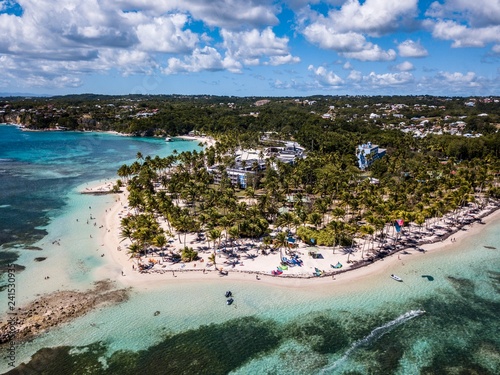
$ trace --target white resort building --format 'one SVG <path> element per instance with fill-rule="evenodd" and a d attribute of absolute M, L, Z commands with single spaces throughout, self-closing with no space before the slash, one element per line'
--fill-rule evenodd
<path fill-rule="evenodd" d="M 365 170 L 367 168 L 375 161 L 383 157 L 386 153 L 386 149 L 382 149 L 377 146 L 379 145 L 374 145 L 370 142 L 358 146 L 356 150 L 356 155 L 358 159 L 358 165 L 361 170 Z"/>

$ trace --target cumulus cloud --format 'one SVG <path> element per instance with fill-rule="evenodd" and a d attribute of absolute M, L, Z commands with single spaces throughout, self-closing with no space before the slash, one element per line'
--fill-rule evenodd
<path fill-rule="evenodd" d="M 269 60 L 270 61 L 264 64 L 275 66 L 287 64 L 298 63 L 301 61 L 299 57 L 288 54 L 289 55 L 279 56 L 271 56 Z"/>
<path fill-rule="evenodd" d="M 483 27 L 481 28 L 471 28 L 451 20 L 440 20 L 435 22 L 426 22 L 427 25 L 431 25 L 433 36 L 440 39 L 449 40 L 453 40 L 452 47 L 456 48 L 461 47 L 482 47 L 491 42 L 500 42 L 500 25 Z"/>
<path fill-rule="evenodd" d="M 424 23 L 432 32 L 433 36 L 440 39 L 453 41 L 452 46 L 456 48 L 463 47 L 483 47 L 489 43 L 500 43 L 500 1 L 482 0 L 473 1 L 459 0 L 447 0 L 443 3 L 433 2 L 426 13 L 429 18 Z"/>
<path fill-rule="evenodd" d="M 260 32 L 256 29 L 242 32 L 234 32 L 222 29 L 221 34 L 223 41 L 223 46 L 226 50 L 227 55 L 236 60 L 241 61 L 246 65 L 257 65 L 261 63 L 261 58 L 269 58 L 268 64 L 273 65 L 278 65 L 299 62 L 300 58 L 290 55 L 288 45 L 289 39 L 286 37 L 280 38 L 276 36 L 270 27 L 269 27 Z"/>
<path fill-rule="evenodd" d="M 343 69 L 348 70 L 354 69 L 353 68 L 350 62 L 348 61 L 346 61 L 343 65 Z"/>
<path fill-rule="evenodd" d="M 148 51 L 163 52 L 170 53 L 187 52 L 193 50 L 199 42 L 199 36 L 190 30 L 183 30 L 189 18 L 184 14 L 172 14 L 164 17 L 155 17 L 148 22 L 143 24 L 139 24 L 136 28 L 136 32 L 140 43 L 139 48 Z"/>
<path fill-rule="evenodd" d="M 413 64 L 408 61 L 405 61 L 395 66 L 396 69 L 400 71 L 410 71 L 414 70 L 414 68 Z"/>
<path fill-rule="evenodd" d="M 362 81 L 363 77 L 361 72 L 356 70 L 351 70 L 347 78 L 347 79 L 351 81 L 358 82 Z"/>
<path fill-rule="evenodd" d="M 367 0 L 362 3 L 357 0 L 347 0 L 339 10 L 333 10 L 329 12 L 329 21 L 334 25 L 335 29 L 341 32 L 352 31 L 366 33 L 372 36 L 379 36 L 395 30 L 409 20 L 416 16 L 417 10 L 417 0 Z"/>
<path fill-rule="evenodd" d="M 377 45 L 366 41 L 365 37 L 361 34 L 353 32 L 343 33 L 337 33 L 336 30 L 330 28 L 326 25 L 316 23 L 305 28 L 303 32 L 308 41 L 324 49 L 329 49 L 334 50 L 347 57 L 357 59 L 364 61 L 375 61 L 380 60 L 385 61 L 394 59 L 396 55 L 392 49 L 388 51 L 384 51 Z"/>
<path fill-rule="evenodd" d="M 421 45 L 419 41 L 416 42 L 412 40 L 409 39 L 399 44 L 398 47 L 399 55 L 403 57 L 423 57 L 428 56 L 428 51 Z"/>
<path fill-rule="evenodd" d="M 446 72 L 440 72 L 437 76 L 448 83 L 453 84 L 457 84 L 470 86 L 475 87 L 479 85 L 477 75 L 473 72 L 468 72 L 464 74 L 460 72 L 452 72 L 454 73 Z"/>
<path fill-rule="evenodd" d="M 202 48 L 198 48 L 194 50 L 191 56 L 188 56 L 183 59 L 173 58 L 168 59 L 168 66 L 164 69 L 164 73 L 168 74 L 192 72 L 228 70 L 232 72 L 241 72 L 242 64 L 229 57 L 223 58 L 219 52 L 215 48 L 206 46 Z"/>
<path fill-rule="evenodd" d="M 344 81 L 337 75 L 333 71 L 329 71 L 322 66 L 316 68 L 311 64 L 308 68 L 309 71 L 312 71 L 318 83 L 323 86 L 329 86 L 336 87 L 342 85 Z"/>
<path fill-rule="evenodd" d="M 393 49 L 385 50 L 381 49 L 378 45 L 375 45 L 371 43 L 367 43 L 362 51 L 348 52 L 343 53 L 344 56 L 362 61 L 393 61 L 396 57 L 396 53 Z"/>
<path fill-rule="evenodd" d="M 274 88 L 285 89 L 298 89 L 305 91 L 356 88 L 368 94 L 394 93 L 395 88 L 400 93 L 412 94 L 418 92 L 442 95 L 469 95 L 486 90 L 493 95 L 500 89 L 500 81 L 498 77 L 488 78 L 480 76 L 473 72 L 453 72 L 441 71 L 432 75 L 417 77 L 407 71 L 392 73 L 383 73 L 372 71 L 367 74 L 352 69 L 345 78 L 340 77 L 323 66 L 317 67 L 310 65 L 308 71 L 314 73 L 314 80 L 301 81 L 296 79 L 288 81 L 276 81 L 270 85 Z"/>
<path fill-rule="evenodd" d="M 0 0 L 0 85 L 11 86 L 13 82 L 27 85 L 53 87 L 74 87 L 82 84 L 82 76 L 116 71 L 123 75 L 164 73 L 168 74 L 222 71 L 241 73 L 255 66 L 275 66 L 298 63 L 305 59 L 294 47 L 294 41 L 300 46 L 300 35 L 313 46 L 336 53 L 309 54 L 306 66 L 313 63 L 307 73 L 315 79 L 301 83 L 296 79 L 290 87 L 307 90 L 345 87 L 346 81 L 356 87 L 385 88 L 389 91 L 391 86 L 406 87 L 418 81 L 409 73 L 415 69 L 408 60 L 388 67 L 393 70 L 385 76 L 380 72 L 367 75 L 367 64 L 359 63 L 359 70 L 354 70 L 351 61 L 356 60 L 364 62 L 394 61 L 398 55 L 405 59 L 428 56 L 428 52 L 418 39 L 396 42 L 394 49 L 387 47 L 388 39 L 379 39 L 395 31 L 405 31 L 419 23 L 417 0 L 212 0 L 112 0 L 65 0 L 61 2 L 50 0 Z M 500 53 L 500 0 L 438 0 L 429 6 L 422 24 L 435 38 L 451 41 L 453 47 L 478 47 L 491 46 L 491 52 L 486 54 L 493 62 Z M 484 78 L 466 73 L 441 73 L 428 79 L 419 79 L 422 87 L 431 88 L 430 82 L 469 88 L 488 87 Z M 333 62 L 339 67 L 337 73 L 325 67 Z M 288 85 L 276 83 L 276 87 Z"/>
<path fill-rule="evenodd" d="M 498 77 L 490 78 L 479 76 L 473 72 L 468 72 L 464 73 L 460 72 L 453 72 L 441 71 L 432 76 L 423 77 L 420 81 L 419 84 L 422 89 L 429 93 L 438 92 L 447 92 L 450 94 L 471 95 L 478 92 L 490 92 L 490 95 L 494 95 L 500 88 L 500 81 Z"/>
<path fill-rule="evenodd" d="M 149 15 L 155 15 L 173 12 L 190 13 L 195 20 L 199 20 L 212 27 L 219 27 L 234 30 L 240 30 L 244 27 L 256 28 L 265 26 L 278 24 L 278 19 L 276 15 L 280 11 L 278 7 L 273 1 L 261 0 L 175 0 L 164 1 L 150 0 L 115 0 L 118 6 L 122 9 L 137 12 L 142 12 Z"/>
<path fill-rule="evenodd" d="M 371 72 L 371 73 L 363 77 L 363 81 L 364 81 L 374 86 L 396 86 L 408 84 L 414 80 L 414 78 L 412 74 L 408 72 L 396 73 L 392 73 L 376 74 L 375 72 Z"/>
<path fill-rule="evenodd" d="M 390 49 L 386 51 L 376 44 L 367 41 L 366 36 L 377 37 L 389 33 L 414 18 L 417 7 L 417 0 L 367 0 L 362 4 L 357 0 L 348 0 L 338 9 L 330 10 L 327 16 L 311 11 L 302 13 L 300 19 L 302 33 L 309 42 L 325 49 L 333 50 L 346 57 L 366 61 L 393 61 L 396 55 L 394 50 Z"/>
<path fill-rule="evenodd" d="M 495 0 L 476 0 L 472 1 L 468 0 L 445 0 L 441 3 L 437 1 L 432 3 L 426 13 L 427 16 L 440 19 L 452 18 L 458 21 L 466 21 L 471 27 L 476 28 L 498 25 L 500 22 L 500 2 Z"/>
<path fill-rule="evenodd" d="M 69 0 L 59 3 L 48 0 L 22 0 L 22 16 L 5 13 L 0 14 L 0 54 L 8 55 L 19 64 L 33 59 L 47 66 L 53 61 L 54 70 L 59 70 L 59 74 L 78 74 L 84 72 L 102 72 L 117 68 L 122 74 L 149 73 L 156 69 L 167 73 L 226 69 L 231 72 L 240 72 L 242 67 L 261 64 L 274 65 L 297 63 L 300 58 L 291 54 L 288 37 L 277 37 L 270 27 L 278 23 L 279 7 L 271 0 L 216 0 L 209 2 L 202 0 L 175 0 L 164 2 L 149 0 L 83 1 Z M 210 32 L 219 32 L 223 39 L 220 43 L 207 35 L 206 30 L 211 28 Z M 0 3 L 4 11 L 13 4 L 9 1 Z M 199 22 L 202 27 L 190 28 L 193 22 Z M 69 64 L 57 64 L 58 60 Z M 65 80 L 72 87 L 71 80 Z"/>

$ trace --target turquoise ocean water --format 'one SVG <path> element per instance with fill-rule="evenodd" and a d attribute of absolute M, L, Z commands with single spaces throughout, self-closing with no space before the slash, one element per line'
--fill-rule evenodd
<path fill-rule="evenodd" d="M 500 269 L 500 223 L 496 222 L 484 228 L 480 236 L 471 236 L 449 251 L 430 253 L 395 265 L 393 271 L 404 278 L 404 283 L 396 283 L 386 275 L 376 275 L 340 288 L 332 281 L 331 288 L 323 288 L 313 283 L 307 288 L 276 287 L 226 278 L 203 283 L 192 281 L 166 283 L 140 292 L 132 290 L 130 300 L 122 304 L 97 310 L 16 348 L 17 363 L 25 362 L 29 366 L 11 370 L 4 361 L 0 361 L 0 373 L 30 373 L 26 369 L 48 374 L 319 374 L 500 374 L 499 293 Z M 99 244 L 92 241 L 81 221 L 88 213 L 113 203 L 111 197 L 82 196 L 76 192 L 88 182 L 113 177 L 118 166 L 134 159 L 136 153 L 165 155 L 178 147 L 197 147 L 189 142 L 164 143 L 158 140 L 140 140 L 101 134 L 79 133 L 24 133 L 11 126 L 0 126 L 0 207 L 0 214 L 7 211 L 8 221 L 2 214 L 3 259 L 14 258 L 27 268 L 18 275 L 19 300 L 28 299 L 47 286 L 33 283 L 40 272 L 61 272 L 58 280 L 63 288 L 85 288 L 94 280 L 93 269 L 103 265 L 97 251 Z M 226 307 L 223 293 L 230 288 L 235 296 L 235 304 Z M 47 260 L 39 263 L 33 261 L 35 256 L 47 256 Z M 27 249 L 27 243 L 42 250 Z M 22 195 L 17 197 L 19 186 L 23 187 Z"/>

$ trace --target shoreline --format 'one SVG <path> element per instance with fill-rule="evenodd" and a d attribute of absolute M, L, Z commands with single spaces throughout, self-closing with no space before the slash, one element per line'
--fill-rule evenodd
<path fill-rule="evenodd" d="M 178 135 L 180 136 L 176 136 L 172 137 L 175 139 L 179 139 L 191 141 L 197 141 L 202 144 L 206 147 L 210 147 L 215 146 L 216 141 L 214 138 L 207 136 L 196 136 L 182 135 Z"/>
<path fill-rule="evenodd" d="M 488 224 L 500 219 L 500 204 L 491 205 L 479 212 L 474 219 L 465 223 L 455 225 L 439 237 L 432 236 L 410 246 L 401 246 L 383 255 L 377 254 L 365 259 L 359 259 L 359 251 L 343 253 L 337 249 L 333 252 L 331 248 L 312 247 L 301 244 L 297 250 L 302 258 L 307 258 L 308 267 L 295 267 L 296 270 L 304 270 L 300 273 L 284 273 L 279 276 L 272 275 L 271 270 L 279 264 L 279 254 L 261 255 L 250 258 L 249 253 L 257 251 L 258 247 L 251 243 L 242 241 L 250 250 L 241 253 L 240 258 L 241 262 L 223 262 L 223 254 L 218 250 L 217 269 L 208 265 L 207 257 L 213 253 L 212 249 L 207 250 L 204 242 L 196 241 L 196 234 L 187 235 L 186 245 L 192 247 L 199 252 L 200 259 L 187 263 L 172 264 L 165 261 L 163 257 L 151 254 L 140 259 L 149 259 L 155 263 L 149 271 L 138 272 L 138 260 L 129 258 L 126 251 L 128 240 L 119 240 L 121 218 L 128 213 L 126 192 L 118 194 L 114 206 L 108 210 L 103 219 L 108 230 L 102 238 L 108 263 L 106 270 L 108 277 L 110 269 L 114 271 L 115 280 L 128 287 L 146 288 L 167 283 L 205 279 L 214 280 L 235 279 L 284 286 L 288 283 L 295 287 L 299 285 L 304 287 L 324 283 L 357 280 L 383 271 L 393 259 L 401 261 L 409 255 L 423 255 L 430 251 L 434 252 L 447 248 L 454 243 L 446 241 L 452 237 L 454 242 L 478 233 Z M 184 245 L 176 238 L 167 246 L 165 251 L 181 249 Z M 325 259 L 312 260 L 307 257 L 311 251 L 323 254 Z M 330 270 L 329 266 L 338 262 L 346 266 L 338 270 Z M 323 269 L 323 275 L 318 277 L 313 275 L 314 268 Z M 220 271 L 227 271 L 227 275 L 222 275 Z M 351 262 L 345 261 L 351 257 Z M 313 267 L 317 264 L 323 267 Z"/>

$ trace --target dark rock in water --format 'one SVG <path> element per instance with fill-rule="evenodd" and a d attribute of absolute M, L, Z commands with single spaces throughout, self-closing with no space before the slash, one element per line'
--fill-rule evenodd
<path fill-rule="evenodd" d="M 34 260 L 38 262 L 41 262 L 47 259 L 46 257 L 36 257 Z"/>

